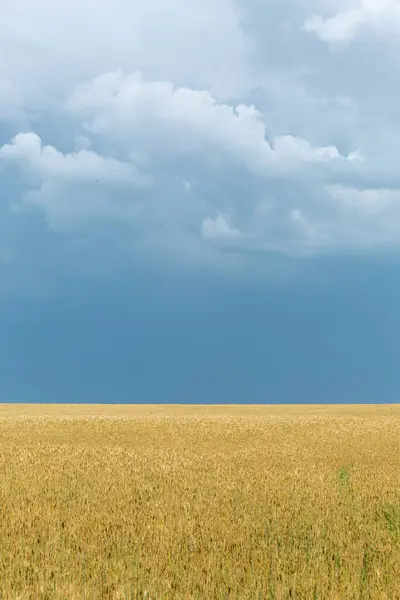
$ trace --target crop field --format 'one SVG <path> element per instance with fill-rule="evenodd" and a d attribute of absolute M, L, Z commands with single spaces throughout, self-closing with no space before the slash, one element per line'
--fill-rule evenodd
<path fill-rule="evenodd" d="M 400 405 L 287 406 L 1 405 L 0 413 L 0 600 L 81 599 L 235 599 L 400 599 Z"/>

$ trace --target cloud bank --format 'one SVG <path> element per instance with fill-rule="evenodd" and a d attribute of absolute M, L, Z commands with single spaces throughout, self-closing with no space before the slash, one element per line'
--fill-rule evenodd
<path fill-rule="evenodd" d="M 277 6 L 230 0 L 193 0 L 190 11 L 182 0 L 141 2 L 116 0 L 58 2 L 21 0 L 0 11 L 0 175 L 2 182 L 3 241 L 0 257 L 24 253 L 19 227 L 35 227 L 35 216 L 40 214 L 53 240 L 86 237 L 97 228 L 108 239 L 113 235 L 130 252 L 154 257 L 168 256 L 194 264 L 230 261 L 263 252 L 295 257 L 392 251 L 400 245 L 400 177 L 397 167 L 400 133 L 397 115 L 400 9 L 394 0 L 341 1 L 336 9 L 321 0 L 287 0 Z"/>

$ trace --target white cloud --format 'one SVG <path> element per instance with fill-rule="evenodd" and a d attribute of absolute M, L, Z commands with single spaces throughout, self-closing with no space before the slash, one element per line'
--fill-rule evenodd
<path fill-rule="evenodd" d="M 247 239 L 253 244 L 263 244 L 259 230 L 253 230 L 261 191 L 251 193 L 247 199 L 234 193 L 230 198 L 223 191 L 227 186 L 226 173 L 240 171 L 258 186 L 266 186 L 269 179 L 301 176 L 304 166 L 319 169 L 342 164 L 352 164 L 355 154 L 343 156 L 335 146 L 314 146 L 307 140 L 289 135 L 277 136 L 268 141 L 266 127 L 261 114 L 254 106 L 241 104 L 235 107 L 217 101 L 209 92 L 175 87 L 170 82 L 148 82 L 138 73 L 127 77 L 120 71 L 101 76 L 75 89 L 68 100 L 68 108 L 79 117 L 87 120 L 87 136 L 75 136 L 75 144 L 90 147 L 95 136 L 119 148 L 120 160 L 82 148 L 74 152 L 64 153 L 49 145 L 44 145 L 36 133 L 19 134 L 9 143 L 0 147 L 0 161 L 14 163 L 27 174 L 33 189 L 25 193 L 24 200 L 43 209 L 52 228 L 58 230 L 81 228 L 82 223 L 107 218 L 120 220 L 133 219 L 137 227 L 154 230 L 156 220 L 179 224 L 177 236 L 200 230 L 204 240 L 220 241 L 241 237 L 240 228 L 233 228 L 224 215 L 227 211 L 245 227 Z M 196 185 L 183 185 L 185 199 L 174 198 L 178 186 L 182 191 L 182 176 L 189 161 L 189 167 L 202 174 Z M 155 184 L 152 194 L 143 196 L 141 188 L 149 182 L 149 177 L 142 174 L 132 161 L 151 174 Z M 206 190 L 210 184 L 223 188 L 219 198 Z M 292 225 L 286 224 L 282 228 L 290 238 Z M 210 210 L 218 215 L 215 219 L 209 218 Z M 277 212 L 272 218 L 282 221 Z M 301 234 L 304 240 L 307 232 L 303 228 Z M 127 190 L 131 190 L 130 197 L 126 199 Z M 274 247 L 283 243 L 275 240 Z M 240 205 L 246 202 L 245 211 Z"/>
<path fill-rule="evenodd" d="M 139 173 L 134 165 L 120 162 L 112 158 L 103 157 L 91 151 L 82 149 L 72 153 L 64 154 L 49 145 L 43 146 L 41 139 L 37 134 L 31 132 L 17 134 L 11 142 L 0 147 L 0 159 L 16 162 L 29 169 L 32 174 L 37 176 L 41 179 L 50 178 L 68 181 L 85 181 L 109 183 L 128 183 L 137 185 L 146 183 L 148 179 Z"/>
<path fill-rule="evenodd" d="M 387 30 L 393 27 L 396 22 L 400 27 L 400 6 L 397 0 L 359 0 L 358 4 L 352 3 L 348 9 L 338 13 L 331 17 L 324 18 L 320 15 L 314 14 L 305 21 L 304 27 L 305 31 L 315 33 L 321 41 L 332 43 L 345 44 L 351 42 L 363 27 L 368 26 L 378 30 Z"/>
<path fill-rule="evenodd" d="M 328 186 L 327 190 L 331 198 L 335 201 L 335 205 L 340 208 L 344 215 L 351 215 L 368 219 L 372 221 L 380 217 L 389 223 L 394 219 L 400 223 L 400 191 L 388 189 L 359 189 L 338 184 L 333 186 Z"/>
<path fill-rule="evenodd" d="M 30 109 L 49 109 L 76 85 L 103 72 L 121 67 L 131 70 L 141 70 L 152 79 L 166 78 L 190 86 L 196 83 L 223 97 L 240 95 L 247 88 L 250 76 L 246 62 L 246 43 L 233 3 L 229 0 L 193 0 L 188 11 L 186 0 L 149 0 L 145 3 L 138 0 L 99 0 L 94 4 L 92 0 L 59 0 L 56 5 L 50 0 L 21 0 L 0 7 L 0 46 L 3 51 L 4 61 L 0 51 L 0 74 L 10 79 L 11 84 L 24 95 Z"/>
<path fill-rule="evenodd" d="M 241 236 L 240 231 L 230 226 L 228 222 L 229 218 L 222 215 L 218 215 L 215 219 L 211 218 L 207 218 L 203 220 L 201 228 L 202 235 L 206 238 L 211 239 L 226 239 L 235 238 Z"/>
<path fill-rule="evenodd" d="M 297 163 L 326 163 L 332 160 L 345 159 L 335 146 L 314 147 L 306 140 L 288 135 L 275 137 L 269 142 L 267 138 L 267 128 L 259 111 L 252 105 L 240 104 L 236 106 L 218 102 L 208 91 L 185 88 L 175 88 L 171 82 L 159 81 L 145 81 L 140 73 L 125 75 L 120 71 L 101 75 L 91 82 L 79 86 L 70 96 L 68 107 L 75 113 L 86 119 L 86 127 L 90 131 L 128 144 L 130 148 L 135 145 L 149 153 L 165 153 L 167 146 L 169 158 L 223 150 L 227 156 L 255 170 L 292 168 Z"/>
<path fill-rule="evenodd" d="M 7 194 L 1 202 L 17 206 L 12 227 L 18 228 L 20 215 L 27 206 L 42 211 L 52 229 L 65 232 L 100 227 L 112 238 L 117 228 L 127 245 L 154 255 L 176 257 L 182 254 L 195 265 L 204 258 L 215 265 L 219 244 L 224 250 L 219 259 L 271 250 L 291 255 L 313 253 L 375 249 L 381 245 L 399 244 L 397 204 L 400 181 L 396 160 L 400 147 L 400 129 L 397 123 L 399 85 L 397 81 L 398 59 L 396 36 L 389 36 L 400 24 L 398 1 L 341 1 L 332 8 L 325 0 L 288 0 L 282 3 L 262 3 L 251 0 L 192 0 L 189 12 L 185 0 L 150 0 L 80 1 L 20 0 L 0 10 L 0 170 Z M 304 30 L 331 44 L 341 44 L 343 52 L 316 51 L 315 42 Z M 359 36 L 362 49 L 348 43 Z M 387 45 L 378 32 L 394 42 Z"/>
<path fill-rule="evenodd" d="M 285 160 L 292 161 L 305 162 L 326 163 L 335 159 L 345 158 L 340 153 L 337 147 L 333 146 L 318 147 L 314 147 L 306 140 L 288 135 L 276 137 L 273 142 L 273 146 L 276 153 Z M 347 158 L 348 160 L 352 160 L 353 152 Z"/>
<path fill-rule="evenodd" d="M 300 211 L 292 211 L 291 217 L 305 234 L 305 246 L 311 246 L 314 252 L 334 252 L 338 250 L 351 252 L 357 250 L 372 252 L 387 247 L 392 247 L 400 244 L 400 190 L 357 188 L 338 184 L 327 186 L 323 198 L 324 210 L 318 217 L 316 211 L 309 221 Z"/>
<path fill-rule="evenodd" d="M 24 201 L 36 204 L 42 208 L 53 228 L 59 229 L 80 227 L 80 220 L 103 218 L 123 218 L 132 213 L 132 204 L 113 201 L 113 195 L 124 190 L 132 190 L 132 194 L 150 182 L 149 178 L 139 172 L 133 164 L 119 162 L 113 158 L 103 157 L 91 151 L 82 149 L 76 152 L 65 154 L 48 145 L 44 147 L 39 136 L 34 133 L 19 133 L 11 142 L 0 147 L 0 163 L 14 164 L 27 174 L 30 190 L 24 194 Z"/>

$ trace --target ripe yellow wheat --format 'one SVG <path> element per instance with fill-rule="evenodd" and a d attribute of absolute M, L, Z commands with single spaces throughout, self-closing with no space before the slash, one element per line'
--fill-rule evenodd
<path fill-rule="evenodd" d="M 400 406 L 76 406 L 0 405 L 0 599 L 81 599 L 229 599 L 400 599 Z"/>

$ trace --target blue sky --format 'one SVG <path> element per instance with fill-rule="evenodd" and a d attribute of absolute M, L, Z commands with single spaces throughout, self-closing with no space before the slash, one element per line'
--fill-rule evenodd
<path fill-rule="evenodd" d="M 0 402 L 257 402 L 397 402 L 400 388 L 399 349 L 400 251 L 400 125 L 398 114 L 400 47 L 400 10 L 397 0 L 284 0 L 272 4 L 258 0 L 192 0 L 190 7 L 182 0 L 99 0 L 95 4 L 88 0 L 21 0 L 0 11 Z"/>

